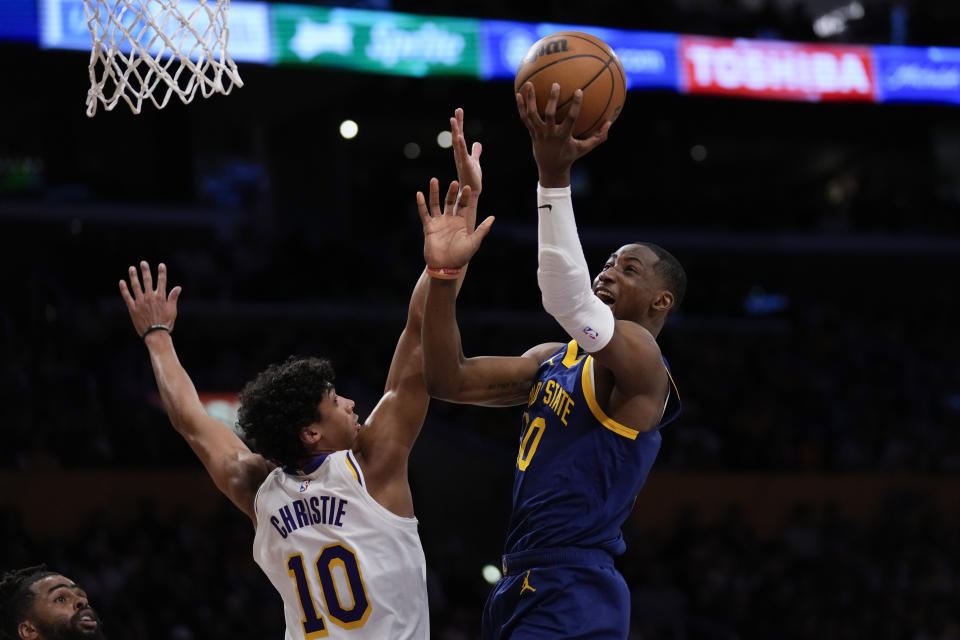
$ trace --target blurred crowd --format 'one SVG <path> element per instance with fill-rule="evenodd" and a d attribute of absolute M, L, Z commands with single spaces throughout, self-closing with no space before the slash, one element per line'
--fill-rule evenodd
<path fill-rule="evenodd" d="M 960 344 L 953 329 L 954 290 L 941 282 L 955 261 L 903 260 L 892 267 L 884 256 L 843 263 L 815 256 L 803 256 L 804 268 L 791 271 L 795 256 L 719 256 L 688 251 L 684 257 L 692 282 L 689 302 L 661 333 L 661 348 L 671 365 L 686 409 L 676 425 L 665 431 L 659 466 L 687 471 L 870 472 L 958 473 L 960 462 Z M 115 287 L 126 268 L 112 250 L 59 246 L 59 266 L 38 263 L 23 281 L 13 281 L 4 305 L 0 381 L 4 393 L 5 445 L 0 452 L 0 465 L 8 468 L 170 466 L 194 465 L 193 456 L 170 427 L 158 403 L 146 353 L 130 327 Z M 420 269 L 415 254 L 365 277 L 345 260 L 325 273 L 310 256 L 334 253 L 334 248 L 282 253 L 284 259 L 256 277 L 290 285 L 285 273 L 308 274 L 290 301 L 240 297 L 227 291 L 257 290 L 254 278 L 246 279 L 214 250 L 204 253 L 181 249 L 166 257 L 172 282 L 184 285 L 180 317 L 174 335 L 183 363 L 202 392 L 235 392 L 260 369 L 291 354 L 327 355 L 337 367 L 339 391 L 356 400 L 361 415 L 373 409 L 404 319 L 406 298 Z M 464 287 L 460 315 L 466 354 L 516 355 L 541 342 L 566 338 L 539 306 L 533 245 L 521 241 L 498 248 L 518 257 L 505 264 L 492 254 L 477 260 Z M 456 413 L 458 427 L 496 444 L 513 443 L 519 432 L 515 416 L 497 417 L 484 409 L 447 407 L 435 402 L 431 417 Z M 760 282 L 782 297 L 781 308 L 756 314 L 745 307 L 746 298 Z M 84 275 L 71 271 L 72 260 L 84 261 Z M 139 249 L 128 261 L 144 257 Z"/>

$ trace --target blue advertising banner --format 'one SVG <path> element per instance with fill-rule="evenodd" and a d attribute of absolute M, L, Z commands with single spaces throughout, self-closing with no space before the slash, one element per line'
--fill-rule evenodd
<path fill-rule="evenodd" d="M 36 44 L 38 37 L 38 28 L 37 9 L 35 0 L 3 0 L 0 4 L 0 40 L 17 41 L 32 43 Z"/>
<path fill-rule="evenodd" d="M 874 46 L 873 50 L 876 68 L 877 96 L 879 102 L 932 102 L 960 104 L 960 48 Z"/>
<path fill-rule="evenodd" d="M 40 46 L 45 48 L 68 49 L 91 51 L 92 41 L 83 0 L 39 0 L 40 12 Z M 233 60 L 266 63 L 270 62 L 269 6 L 260 2 L 245 2 L 241 0 L 231 3 L 229 14 L 230 39 L 228 45 L 228 50 Z M 123 23 L 143 41 L 153 39 L 155 43 L 150 51 L 155 55 L 161 48 L 162 42 L 152 29 L 147 28 L 143 22 L 138 20 L 134 11 L 125 11 Z M 183 0 L 176 6 L 188 16 L 197 5 L 196 0 Z M 204 26 L 203 19 L 207 19 L 207 12 L 200 11 L 195 25 L 201 32 Z M 98 4 L 100 12 L 109 12 L 112 6 L 102 1 Z M 129 42 L 120 47 L 122 51 L 130 51 Z M 168 20 L 164 22 L 168 27 L 175 26 L 174 21 Z M 107 24 L 105 15 L 100 22 Z"/>
<path fill-rule="evenodd" d="M 591 26 L 550 23 L 532 23 L 491 20 L 484 20 L 481 29 L 482 54 L 481 65 L 481 76 L 485 79 L 513 79 L 524 53 L 540 38 L 559 31 L 580 31 L 589 33 L 603 40 L 612 47 L 620 59 L 627 77 L 627 89 L 667 89 L 675 91 L 679 90 L 678 57 L 678 38 L 677 34 L 636 31 L 629 31 Z"/>
<path fill-rule="evenodd" d="M 40 0 L 39 4 L 40 12 L 40 36 L 39 43 L 41 47 L 50 48 L 85 50 L 90 51 L 92 44 L 92 38 L 87 23 L 84 6 L 82 0 Z"/>

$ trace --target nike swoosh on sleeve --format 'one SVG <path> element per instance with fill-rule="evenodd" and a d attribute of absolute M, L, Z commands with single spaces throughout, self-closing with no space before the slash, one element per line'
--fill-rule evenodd
<path fill-rule="evenodd" d="M 541 209 L 545 208 L 552 211 L 552 204 L 548 204 L 550 203 L 538 206 L 538 209 Z"/>

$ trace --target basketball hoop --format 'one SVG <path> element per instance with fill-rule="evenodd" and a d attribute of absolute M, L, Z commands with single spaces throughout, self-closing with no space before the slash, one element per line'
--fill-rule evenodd
<path fill-rule="evenodd" d="M 185 105 L 189 103 L 198 91 L 206 98 L 215 93 L 229 94 L 234 86 L 243 87 L 235 64 L 227 53 L 229 0 L 84 0 L 87 21 L 93 40 L 89 69 L 91 85 L 86 100 L 88 117 L 95 115 L 99 102 L 110 112 L 122 98 L 136 115 L 145 99 L 161 110 L 175 93 Z"/>

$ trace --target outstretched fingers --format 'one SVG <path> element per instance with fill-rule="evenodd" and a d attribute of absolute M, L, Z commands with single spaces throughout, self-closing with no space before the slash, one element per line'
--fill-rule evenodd
<path fill-rule="evenodd" d="M 455 154 L 455 159 L 459 162 L 467 153 L 466 144 L 462 128 L 462 119 L 459 122 L 457 117 L 450 117 L 450 123 L 452 138 L 452 142 Z M 462 110 L 458 108 L 457 112 L 460 113 L 462 118 Z"/>
<path fill-rule="evenodd" d="M 475 236 L 478 244 L 487 234 L 490 230 L 495 220 L 495 216 L 488 216 L 476 229 L 473 235 Z"/>
<path fill-rule="evenodd" d="M 430 179 L 429 188 L 429 198 L 428 203 L 431 217 L 443 215 L 439 205 L 439 181 L 436 177 Z"/>
<path fill-rule="evenodd" d="M 549 126 L 556 125 L 556 116 L 560 92 L 560 88 L 559 84 L 555 82 L 551 86 L 544 112 L 544 122 Z"/>
<path fill-rule="evenodd" d="M 161 262 L 158 266 L 157 283 L 156 289 L 158 293 L 162 296 L 166 297 L 166 283 L 167 277 L 166 268 L 165 264 Z"/>
<path fill-rule="evenodd" d="M 425 226 L 434 218 L 446 215 L 451 216 L 456 215 L 455 209 L 458 202 L 459 192 L 459 183 L 455 181 L 451 182 L 444 199 L 444 208 L 440 208 L 439 182 L 437 178 L 431 178 L 428 191 L 428 196 L 424 196 L 423 192 L 419 191 L 416 194 L 417 207 L 421 222 Z M 464 190 L 469 194 L 469 186 L 465 186 Z"/>
<path fill-rule="evenodd" d="M 423 192 L 417 190 L 416 199 L 418 211 L 422 223 L 425 227 L 429 222 L 431 218 Z"/>
<path fill-rule="evenodd" d="M 182 287 L 178 285 L 172 289 L 168 298 L 168 301 L 174 305 L 176 305 L 177 302 L 182 290 Z"/>
<path fill-rule="evenodd" d="M 530 129 L 536 125 L 542 125 L 543 121 L 540 117 L 537 111 L 535 91 L 532 82 L 525 82 L 516 95 L 519 115 L 526 126 Z"/>
<path fill-rule="evenodd" d="M 463 120 L 464 116 L 462 108 L 456 108 L 454 116 L 450 118 L 451 132 L 455 139 L 459 136 L 463 136 Z"/>
<path fill-rule="evenodd" d="M 572 133 L 573 127 L 577 120 L 582 107 L 583 97 L 583 93 L 581 89 L 577 89 L 573 94 L 568 111 L 563 121 L 559 124 L 562 130 L 566 133 Z"/>
<path fill-rule="evenodd" d="M 452 181 L 449 185 L 444 204 L 443 215 L 456 215 L 455 206 L 457 204 L 459 191 L 459 185 L 457 181 Z"/>
<path fill-rule="evenodd" d="M 119 287 L 122 299 L 123 299 L 128 309 L 128 310 L 132 309 L 135 302 L 133 297 L 127 285 L 126 281 L 121 279 L 119 282 Z"/>
<path fill-rule="evenodd" d="M 612 125 L 612 121 L 606 121 L 598 131 L 582 141 L 582 151 L 581 155 L 584 155 L 603 143 L 608 137 L 609 131 Z"/>
<path fill-rule="evenodd" d="M 140 269 L 143 282 L 144 291 L 147 293 L 152 293 L 153 291 L 152 273 L 149 264 L 145 261 L 140 261 Z"/>
<path fill-rule="evenodd" d="M 136 267 L 132 266 L 128 266 L 128 274 L 130 282 L 130 288 L 133 298 L 137 299 L 143 296 L 143 289 L 141 286 L 140 279 Z"/>

